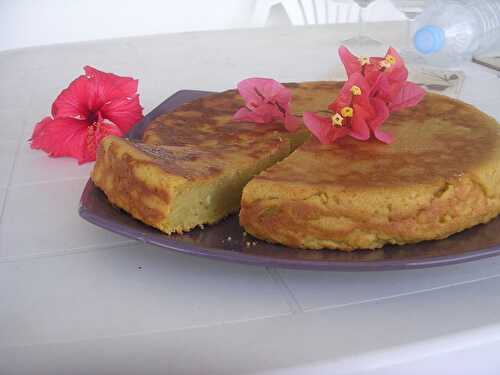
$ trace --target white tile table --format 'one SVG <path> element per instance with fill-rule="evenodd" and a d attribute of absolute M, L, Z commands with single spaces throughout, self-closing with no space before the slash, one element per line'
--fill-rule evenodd
<path fill-rule="evenodd" d="M 326 374 L 392 374 L 453 373 L 498 374 L 500 362 L 500 259 L 492 258 L 464 264 L 421 270 L 359 273 L 280 270 L 218 262 L 175 253 L 134 242 L 92 226 L 78 217 L 77 209 L 79 197 L 92 165 L 78 166 L 73 159 L 50 159 L 43 153 L 31 150 L 26 142 L 36 121 L 48 113 L 53 98 L 88 64 L 107 71 L 139 78 L 141 99 L 146 112 L 179 89 L 219 90 L 233 87 L 238 80 L 251 76 L 270 76 L 282 81 L 329 79 L 338 63 L 336 52 L 339 42 L 351 35 L 351 25 L 175 34 L 1 52 L 0 58 L 0 374 Z M 491 70 L 468 63 L 462 67 L 467 76 L 461 97 L 500 119 L 500 80 Z M 370 24 L 376 38 L 397 46 L 405 28 L 401 23 Z"/>

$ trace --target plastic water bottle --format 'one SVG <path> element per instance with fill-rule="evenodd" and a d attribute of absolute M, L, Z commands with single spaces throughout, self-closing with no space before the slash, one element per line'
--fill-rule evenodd
<path fill-rule="evenodd" d="M 428 5 L 416 20 L 416 30 L 413 39 L 416 50 L 423 56 L 428 63 L 435 65 L 447 66 L 457 64 L 469 58 L 474 54 L 484 52 L 500 38 L 500 0 L 435 0 Z"/>

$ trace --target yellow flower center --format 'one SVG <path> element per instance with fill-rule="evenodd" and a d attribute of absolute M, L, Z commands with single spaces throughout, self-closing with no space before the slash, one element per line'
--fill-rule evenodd
<path fill-rule="evenodd" d="M 358 59 L 359 63 L 360 61 L 361 66 L 367 65 L 370 64 L 370 58 L 368 57 L 361 57 L 359 58 Z"/>
<path fill-rule="evenodd" d="M 348 106 L 341 108 L 341 115 L 344 117 L 352 117 L 353 115 L 353 108 Z"/>
<path fill-rule="evenodd" d="M 379 64 L 381 68 L 385 68 L 387 69 L 391 67 L 391 63 L 386 60 L 383 60 L 379 62 Z"/>
<path fill-rule="evenodd" d="M 357 96 L 361 95 L 362 91 L 361 88 L 355 85 L 353 85 L 350 90 L 353 95 Z"/>
<path fill-rule="evenodd" d="M 385 58 L 385 62 L 386 60 L 390 65 L 391 63 L 391 65 L 396 63 L 396 59 L 395 57 L 391 55 L 387 55 Z"/>
<path fill-rule="evenodd" d="M 343 118 L 340 113 L 335 113 L 335 114 L 331 116 L 332 124 L 335 127 L 342 127 L 343 125 Z"/>

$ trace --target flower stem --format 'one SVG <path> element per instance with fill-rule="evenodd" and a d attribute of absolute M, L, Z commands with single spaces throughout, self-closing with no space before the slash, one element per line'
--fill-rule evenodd
<path fill-rule="evenodd" d="M 331 115 L 332 113 L 331 111 L 327 110 L 317 110 L 319 111 L 315 111 L 315 113 L 319 113 Z M 293 113 L 294 116 L 299 117 L 303 117 L 303 112 L 297 112 Z"/>

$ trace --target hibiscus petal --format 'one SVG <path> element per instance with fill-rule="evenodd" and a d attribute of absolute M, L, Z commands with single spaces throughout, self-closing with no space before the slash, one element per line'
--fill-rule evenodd
<path fill-rule="evenodd" d="M 333 134 L 332 133 L 332 124 L 330 119 L 318 116 L 311 112 L 304 112 L 303 116 L 304 124 L 315 137 L 323 144 L 328 144 L 332 143 Z"/>
<path fill-rule="evenodd" d="M 79 163 L 87 161 L 84 153 L 85 153 L 87 138 L 87 122 L 71 118 L 59 118 L 53 119 L 49 118 L 45 118 L 37 124 L 33 133 L 31 140 L 31 148 L 36 149 L 40 149 L 46 152 L 53 157 L 69 156 L 78 159 Z"/>
<path fill-rule="evenodd" d="M 46 117 L 36 124 L 33 132 L 31 137 L 29 140 L 31 143 L 32 141 L 31 148 L 38 149 L 37 144 L 41 138 L 40 137 L 43 132 L 43 130 L 47 124 L 54 120 L 50 117 Z M 35 145 L 32 145 L 34 141 Z"/>
<path fill-rule="evenodd" d="M 358 58 L 354 55 L 344 46 L 340 46 L 338 50 L 338 53 L 341 60 L 348 76 L 349 78 L 353 73 L 357 73 L 361 72 L 361 65 Z"/>
<path fill-rule="evenodd" d="M 113 135 L 115 136 L 122 137 L 123 133 L 119 127 L 112 123 L 104 122 L 104 121 L 96 124 L 96 128 L 95 135 L 96 144 L 98 145 L 103 138 L 109 135 Z"/>
<path fill-rule="evenodd" d="M 87 118 L 89 112 L 88 99 L 91 94 L 90 81 L 84 76 L 80 76 L 72 81 L 69 86 L 58 95 L 52 106 L 52 115 L 54 118 L 63 117 L 70 117 L 82 119 Z"/>
<path fill-rule="evenodd" d="M 89 66 L 85 66 L 84 68 L 86 76 L 90 79 L 90 88 L 92 92 L 89 98 L 89 106 L 93 109 L 99 108 L 106 103 L 111 100 L 122 98 L 132 97 L 136 95 L 139 81 L 130 77 L 119 76 L 112 73 L 103 72 Z"/>
<path fill-rule="evenodd" d="M 111 121 L 119 127 L 124 134 L 143 117 L 141 104 L 140 106 L 138 95 L 134 95 L 129 98 L 124 97 L 112 100 L 103 105 L 100 110 L 101 117 Z"/>
<path fill-rule="evenodd" d="M 390 100 L 389 107 L 390 111 L 397 111 L 405 108 L 414 106 L 418 104 L 422 100 L 426 93 L 424 89 L 417 85 L 411 82 L 405 82 L 395 96 Z"/>

